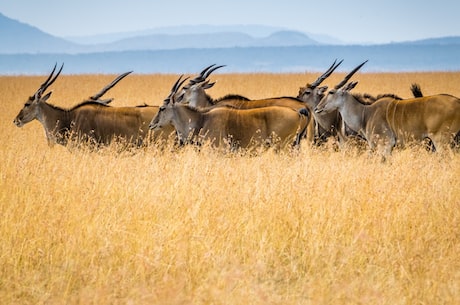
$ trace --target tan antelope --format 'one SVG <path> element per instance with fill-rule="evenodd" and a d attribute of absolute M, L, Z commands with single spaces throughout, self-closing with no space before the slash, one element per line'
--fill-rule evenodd
<path fill-rule="evenodd" d="M 207 109 L 221 107 L 226 107 L 238 109 L 246 109 L 267 107 L 271 106 L 288 107 L 300 112 L 310 120 L 311 118 L 311 109 L 306 106 L 305 103 L 297 98 L 291 97 L 278 97 L 255 100 L 250 100 L 242 96 L 234 94 L 229 94 L 216 100 L 211 98 L 204 90 L 211 88 L 216 83 L 211 83 L 206 79 L 213 71 L 224 66 L 213 67 L 213 65 L 204 69 L 199 76 L 193 79 L 176 94 L 174 95 L 177 101 L 191 106 L 197 108 L 203 108 Z M 308 130 L 303 130 L 301 137 L 305 136 Z"/>
<path fill-rule="evenodd" d="M 359 101 L 356 95 L 351 94 L 350 90 L 356 86 L 356 81 L 343 88 L 331 90 L 314 110 L 319 113 L 338 110 L 346 124 L 365 138 L 372 150 L 376 149 L 385 157 L 391 154 L 393 147 L 397 144 L 403 145 L 411 141 L 422 141 L 426 138 L 430 139 L 438 152 L 453 142 L 453 137 L 460 132 L 460 100 L 454 96 L 443 94 L 402 100 L 391 97 L 384 97 L 369 105 L 365 105 Z"/>
<path fill-rule="evenodd" d="M 251 100 L 243 96 L 235 94 L 230 94 L 218 99 L 213 99 L 204 91 L 214 86 L 215 82 L 211 83 L 206 78 L 215 70 L 224 66 L 213 67 L 213 65 L 204 69 L 199 76 L 193 79 L 175 95 L 175 101 L 189 105 L 197 108 L 222 107 L 220 106 L 242 109 L 257 108 L 271 106 L 280 106 L 289 107 L 298 110 L 309 110 L 302 101 L 297 98 L 291 97 L 278 97 L 254 100 Z"/>
<path fill-rule="evenodd" d="M 326 141 L 330 137 L 336 137 L 340 146 L 347 142 L 351 138 L 361 138 L 357 133 L 345 125 L 338 111 L 333 111 L 329 113 L 322 112 L 320 113 L 313 112 L 313 118 L 315 122 L 315 143 L 320 144 Z M 316 107 L 323 98 L 329 86 L 324 86 L 318 87 L 326 78 L 330 76 L 335 69 L 343 62 L 343 60 L 338 63 L 334 62 L 328 70 L 313 83 L 300 88 L 299 91 L 298 97 L 306 103 L 314 110 Z M 375 97 L 368 94 L 363 94 L 359 100 L 363 103 L 370 104 L 383 97 L 393 97 L 396 99 L 402 99 L 393 94 L 382 94 Z M 340 83 L 335 86 L 335 89 L 341 88 L 367 61 L 365 61 L 349 73 Z M 411 88 L 415 97 L 417 88 L 413 86 Z"/>
<path fill-rule="evenodd" d="M 77 140 L 94 144 L 108 144 L 115 140 L 121 140 L 129 144 L 139 146 L 148 142 L 147 136 L 149 132 L 148 124 L 158 111 L 158 107 L 151 106 L 133 107 L 111 107 L 107 105 L 111 100 L 99 102 L 99 98 L 125 76 L 130 73 L 124 74 L 118 77 L 110 84 L 89 99 L 69 109 L 65 109 L 46 103 L 52 92 L 45 93 L 48 87 L 53 84 L 62 71 L 63 65 L 54 76 L 56 65 L 46 80 L 33 95 L 29 97 L 24 106 L 14 120 L 16 126 L 21 127 L 36 119 L 43 125 L 48 143 L 51 147 L 55 144 L 67 145 L 70 140 Z M 174 131 L 171 126 L 170 131 Z"/>
<path fill-rule="evenodd" d="M 299 145 L 300 135 L 307 126 L 310 118 L 302 112 L 288 107 L 274 106 L 246 109 L 236 109 L 232 107 L 198 108 L 175 101 L 175 94 L 178 88 L 173 87 L 170 96 L 150 124 L 150 128 L 154 130 L 161 130 L 162 126 L 173 124 L 181 143 L 202 143 L 209 140 L 214 147 L 223 147 L 227 146 L 233 149 L 241 148 L 248 149 L 259 146 L 273 145 L 277 148 L 282 148 L 292 144 Z"/>
<path fill-rule="evenodd" d="M 413 83 L 410 88 L 411 91 L 414 97 L 422 97 L 424 96 L 422 91 L 420 85 L 416 83 Z M 455 148 L 459 149 L 460 147 L 460 133 L 457 133 L 457 134 L 454 139 L 454 142 L 452 143 L 452 147 Z M 435 149 L 431 141 L 431 140 L 428 139 L 427 143 L 427 150 L 432 151 L 436 150 Z"/>
<path fill-rule="evenodd" d="M 203 108 L 228 105 L 229 106 L 233 106 L 233 104 L 238 104 L 241 102 L 251 101 L 249 99 L 243 96 L 235 94 L 229 94 L 219 99 L 215 100 L 208 95 L 205 90 L 212 88 L 216 82 L 210 83 L 208 79 L 211 73 L 220 68 L 224 67 L 224 65 L 216 66 L 214 64 L 205 68 L 197 77 L 190 79 L 189 83 L 175 93 L 174 97 L 176 102 L 188 104 L 193 107 L 199 107 Z"/>

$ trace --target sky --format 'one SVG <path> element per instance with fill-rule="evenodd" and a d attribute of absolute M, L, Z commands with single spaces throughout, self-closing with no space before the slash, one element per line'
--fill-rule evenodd
<path fill-rule="evenodd" d="M 414 40 L 426 38 L 450 36 L 460 36 L 460 0 L 440 0 L 436 1 L 416 0 L 331 0 L 327 1 L 293 0 L 272 1 L 266 0 L 207 0 L 203 1 L 195 0 L 78 0 L 74 1 L 52 0 L 0 0 L 0 12 L 8 17 L 37 27 L 43 31 L 59 37 L 80 36 L 134 31 L 171 26 L 204 24 L 209 25 L 263 25 L 279 27 L 310 33 L 325 34 L 349 43 L 382 43 Z"/>

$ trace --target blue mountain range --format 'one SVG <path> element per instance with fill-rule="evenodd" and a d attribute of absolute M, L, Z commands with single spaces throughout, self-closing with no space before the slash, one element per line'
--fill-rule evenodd
<path fill-rule="evenodd" d="M 89 37 L 75 37 L 66 39 L 48 34 L 35 27 L 12 19 L 0 14 L 0 74 L 38 74 L 46 72 L 55 62 L 65 62 L 65 73 L 116 73 L 132 70 L 138 73 L 193 73 L 212 63 L 227 65 L 226 72 L 289 72 L 322 71 L 335 58 L 345 58 L 344 64 L 339 68 L 346 70 L 369 58 L 368 71 L 460 71 L 460 37 L 443 37 L 397 43 L 369 45 L 349 45 L 331 37 L 298 32 L 287 29 L 258 26 L 228 26 L 224 27 L 196 26 L 190 28 L 180 27 L 167 29 Z"/>

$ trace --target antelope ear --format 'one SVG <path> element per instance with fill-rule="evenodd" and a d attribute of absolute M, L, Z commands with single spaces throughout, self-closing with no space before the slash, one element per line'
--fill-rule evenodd
<path fill-rule="evenodd" d="M 182 92 L 177 98 L 177 102 L 175 97 L 173 100 L 175 101 L 173 102 L 180 103 L 181 103 L 183 99 L 185 94 Z"/>
<path fill-rule="evenodd" d="M 328 88 L 328 86 L 323 86 L 318 88 L 318 93 L 320 94 L 324 94 L 324 93 Z"/>
<path fill-rule="evenodd" d="M 46 102 L 50 97 L 53 91 L 48 92 L 45 96 L 44 96 L 40 99 L 38 100 L 41 102 Z"/>
<path fill-rule="evenodd" d="M 356 86 L 358 83 L 358 81 L 354 81 L 356 82 L 352 82 L 347 86 L 346 90 L 347 88 L 347 91 L 349 91 L 356 87 Z"/>
<path fill-rule="evenodd" d="M 202 87 L 203 89 L 207 89 L 212 88 L 215 84 L 215 82 L 211 83 L 208 82 L 210 81 L 207 81 L 203 83 Z"/>

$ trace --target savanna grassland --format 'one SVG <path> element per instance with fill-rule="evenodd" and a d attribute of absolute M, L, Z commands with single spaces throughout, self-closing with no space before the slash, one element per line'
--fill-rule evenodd
<path fill-rule="evenodd" d="M 460 154 L 449 152 L 441 154 L 427 152 L 423 147 L 413 146 L 395 152 L 387 163 L 354 148 L 335 152 L 329 144 L 322 148 L 312 148 L 305 142 L 298 153 L 275 153 L 270 151 L 254 156 L 220 154 L 206 148 L 199 151 L 190 147 L 176 151 L 151 147 L 136 152 L 116 153 L 116 146 L 96 152 L 47 145 L 42 127 L 37 120 L 19 129 L 12 122 L 26 100 L 44 80 L 45 76 L 2 76 L 0 80 L 0 215 L 0 298 L 2 304 L 460 304 Z M 317 73 L 298 74 L 215 74 L 216 86 L 208 92 L 214 97 L 237 92 L 252 99 L 277 96 L 296 96 L 300 87 L 316 79 Z M 425 95 L 447 92 L 460 97 L 460 73 L 358 73 L 353 79 L 361 81 L 354 91 L 372 93 L 395 93 L 403 97 L 411 97 L 409 88 L 412 82 L 419 82 Z M 178 75 L 130 75 L 106 95 L 115 98 L 113 105 L 161 104 Z M 49 102 L 60 107 L 71 107 L 97 91 L 113 79 L 114 75 L 63 75 L 52 85 L 53 95 Z M 344 73 L 336 73 L 324 82 L 331 87 L 342 79 Z"/>

